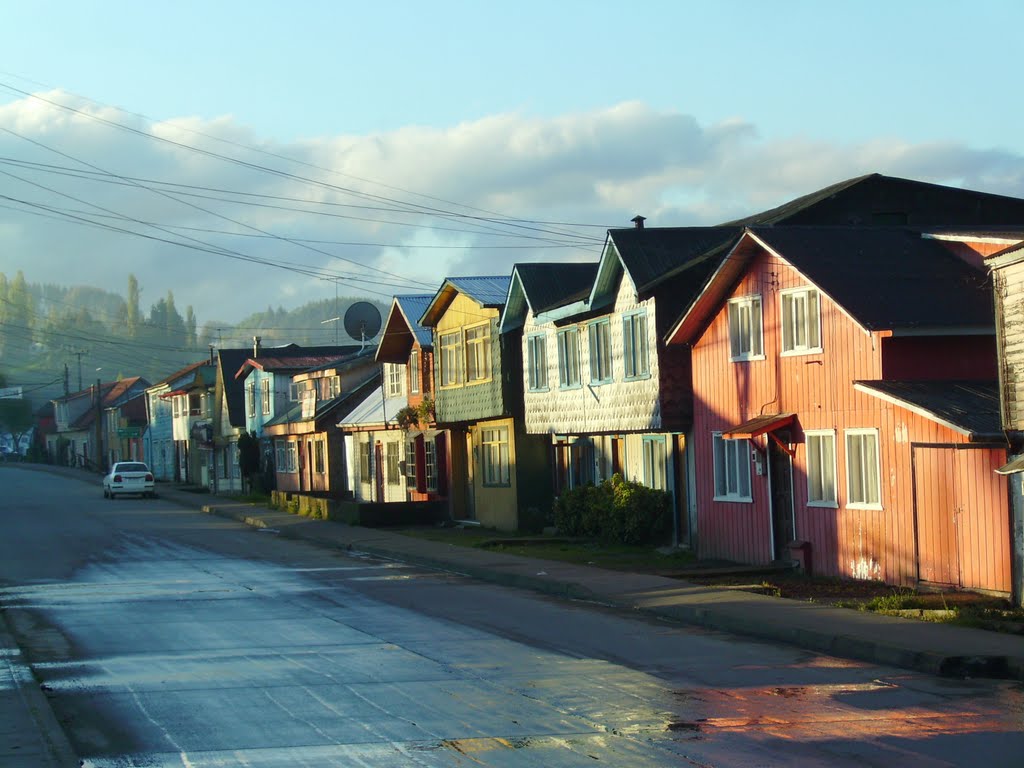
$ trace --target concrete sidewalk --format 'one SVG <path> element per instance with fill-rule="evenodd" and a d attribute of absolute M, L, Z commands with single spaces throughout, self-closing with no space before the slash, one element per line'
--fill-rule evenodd
<path fill-rule="evenodd" d="M 600 569 L 423 540 L 380 529 L 372 529 L 307 518 L 201 494 L 193 494 L 171 488 L 161 495 L 258 528 L 272 528 L 280 535 L 335 548 L 356 551 L 461 574 L 497 584 L 528 589 L 560 597 L 585 600 L 753 638 L 785 643 L 827 654 L 947 676 L 1024 679 L 1024 639 L 1020 636 L 889 616 L 772 597 L 742 591 L 697 585 L 673 578 Z"/>

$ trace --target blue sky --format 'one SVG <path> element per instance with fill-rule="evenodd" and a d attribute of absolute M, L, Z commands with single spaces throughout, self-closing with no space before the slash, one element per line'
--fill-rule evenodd
<path fill-rule="evenodd" d="M 0 272 L 24 270 L 28 280 L 121 285 L 125 253 L 136 266 L 146 302 L 174 289 L 179 306 L 193 303 L 200 318 L 237 319 L 251 310 L 334 295 L 334 282 L 287 269 L 292 262 L 322 269 L 349 293 L 372 285 L 347 278 L 368 269 L 378 294 L 429 290 L 447 274 L 506 273 L 517 260 L 596 258 L 604 227 L 625 225 L 638 212 L 654 226 L 711 223 L 771 206 L 833 182 L 873 171 L 1024 196 L 1019 53 L 1003 38 L 1024 23 L 1024 4 L 1011 2 L 602 2 L 190 2 L 7 2 L 0 14 L 0 155 L 147 179 L 128 194 L 20 169 L 0 178 L 0 192 L 20 201 L 0 210 Z M 79 200 L 150 225 L 185 227 L 204 242 L 239 226 L 231 251 L 286 263 L 260 265 L 52 219 L 37 215 L 46 203 L 98 217 Z M 204 212 L 148 190 L 156 181 L 339 203 L 385 199 L 389 210 L 346 220 L 203 201 Z M 572 224 L 578 240 L 543 243 L 451 224 L 451 214 L 482 210 L 505 217 Z M 62 111 L 18 91 L 30 92 L 140 130 L 284 171 L 292 179 L 256 174 Z M 395 207 L 432 201 L 446 216 L 396 219 Z M 326 242 L 288 254 L 296 240 Z M 89 270 L 79 266 L 83 249 L 93 255 Z M 356 195 L 317 185 L 327 179 Z M 248 291 L 230 290 L 241 279 Z"/>

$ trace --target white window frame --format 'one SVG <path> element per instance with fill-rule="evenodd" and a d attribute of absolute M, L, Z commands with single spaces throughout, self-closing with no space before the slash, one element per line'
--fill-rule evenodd
<path fill-rule="evenodd" d="M 463 381 L 463 372 L 464 358 L 462 352 L 462 333 L 460 328 L 456 330 L 438 334 L 440 387 L 456 387 L 461 385 Z"/>
<path fill-rule="evenodd" d="M 322 439 L 318 439 L 314 441 L 314 472 L 318 474 L 325 474 L 326 470 L 326 464 L 325 460 L 326 452 L 326 440 Z"/>
<path fill-rule="evenodd" d="M 405 395 L 405 370 L 403 365 L 392 363 L 385 363 L 386 373 L 386 397 L 391 398 L 398 398 Z"/>
<path fill-rule="evenodd" d="M 415 489 L 416 481 L 416 446 L 415 437 L 405 441 L 405 474 L 408 484 L 411 484 Z"/>
<path fill-rule="evenodd" d="M 271 382 L 269 378 L 265 378 L 260 382 L 261 390 L 261 411 L 263 415 L 267 415 L 271 413 Z"/>
<path fill-rule="evenodd" d="M 857 428 L 844 430 L 844 439 L 846 475 L 846 507 L 852 509 L 861 509 L 882 510 L 882 487 L 879 430 L 874 428 Z M 874 438 L 874 461 L 869 457 L 865 456 L 863 451 L 859 451 L 860 457 L 859 466 L 853 466 L 856 451 L 851 449 L 851 438 L 857 439 L 866 438 Z M 854 478 L 859 478 L 863 491 L 864 499 L 854 499 Z M 872 462 L 875 476 L 874 489 L 868 488 Z M 871 490 L 875 492 L 877 500 L 869 500 Z"/>
<path fill-rule="evenodd" d="M 287 472 L 294 474 L 298 472 L 298 445 L 296 441 L 288 441 L 286 445 L 287 468 Z"/>
<path fill-rule="evenodd" d="M 246 384 L 247 406 L 247 415 L 251 418 L 256 416 L 256 403 L 255 382 L 251 381 Z"/>
<path fill-rule="evenodd" d="M 464 329 L 464 342 L 466 361 L 465 369 L 466 373 L 465 379 L 467 384 L 474 384 L 491 381 L 491 322 L 486 323 L 469 326 Z"/>
<path fill-rule="evenodd" d="M 415 395 L 420 393 L 420 383 L 421 373 L 419 355 L 419 349 L 412 349 L 410 355 L 408 363 L 409 385 L 409 393 Z"/>
<path fill-rule="evenodd" d="M 425 489 L 429 492 L 436 492 L 438 487 L 438 476 L 437 463 L 436 444 L 435 440 L 428 438 L 424 438 L 424 459 Z"/>
<path fill-rule="evenodd" d="M 623 342 L 624 379 L 630 380 L 650 378 L 650 370 L 649 347 L 647 332 L 647 314 L 645 309 L 624 315 L 622 324 Z"/>
<path fill-rule="evenodd" d="M 728 300 L 727 309 L 730 361 L 738 362 L 764 359 L 762 300 L 758 293 Z"/>
<path fill-rule="evenodd" d="M 838 491 L 836 455 L 836 430 L 805 430 L 805 445 L 807 469 L 807 507 L 838 508 Z M 831 497 L 826 493 L 827 479 L 826 472 L 831 472 Z M 819 493 L 820 498 L 815 498 L 815 481 L 821 489 Z"/>
<path fill-rule="evenodd" d="M 609 318 L 605 318 L 588 324 L 588 346 L 590 370 L 590 384 L 596 385 L 610 384 L 613 380 L 613 375 L 611 351 L 611 326 Z"/>
<path fill-rule="evenodd" d="M 548 392 L 547 338 L 544 333 L 539 334 L 531 334 L 526 337 L 527 353 L 527 376 L 528 390 L 532 392 Z"/>
<path fill-rule="evenodd" d="M 373 459 L 373 445 L 369 442 L 364 441 L 358 443 L 359 447 L 359 474 L 361 483 L 366 484 L 371 484 L 374 482 Z"/>
<path fill-rule="evenodd" d="M 643 452 L 644 484 L 648 487 L 658 490 L 667 490 L 667 458 L 666 441 L 664 435 L 645 435 L 642 442 Z"/>
<path fill-rule="evenodd" d="M 510 456 L 509 431 L 507 426 L 481 428 L 481 477 L 483 486 L 510 486 Z"/>
<path fill-rule="evenodd" d="M 816 288 L 806 286 L 798 288 L 780 291 L 780 318 L 781 356 L 794 356 L 819 353 L 823 351 L 821 341 L 821 294 Z"/>
<path fill-rule="evenodd" d="M 713 448 L 712 452 L 714 468 L 714 501 L 752 503 L 750 445 L 746 439 L 730 440 L 723 439 L 721 432 L 712 432 Z M 746 484 L 746 494 L 742 493 Z"/>
<path fill-rule="evenodd" d="M 580 364 L 580 339 L 579 326 L 559 330 L 557 335 L 559 376 L 559 385 L 561 389 L 573 389 L 582 387 Z"/>
<path fill-rule="evenodd" d="M 385 454 L 386 482 L 390 485 L 396 485 L 400 484 L 401 473 L 400 470 L 400 444 L 396 441 L 390 441 L 385 444 Z"/>

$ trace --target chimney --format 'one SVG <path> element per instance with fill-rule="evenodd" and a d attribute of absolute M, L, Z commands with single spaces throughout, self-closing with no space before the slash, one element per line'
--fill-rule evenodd
<path fill-rule="evenodd" d="M 634 223 L 636 229 L 643 229 L 644 227 L 645 217 L 639 214 L 634 217 L 630 220 Z"/>
<path fill-rule="evenodd" d="M 260 351 L 261 341 L 261 336 L 253 336 L 253 358 L 257 359 Z"/>

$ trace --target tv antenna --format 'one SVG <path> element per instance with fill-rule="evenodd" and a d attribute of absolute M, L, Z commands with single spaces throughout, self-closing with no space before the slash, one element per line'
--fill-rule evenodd
<path fill-rule="evenodd" d="M 360 341 L 364 349 L 367 340 L 376 336 L 381 327 L 381 315 L 376 306 L 371 303 L 363 301 L 352 304 L 345 313 L 343 322 L 346 331 L 352 339 Z"/>

